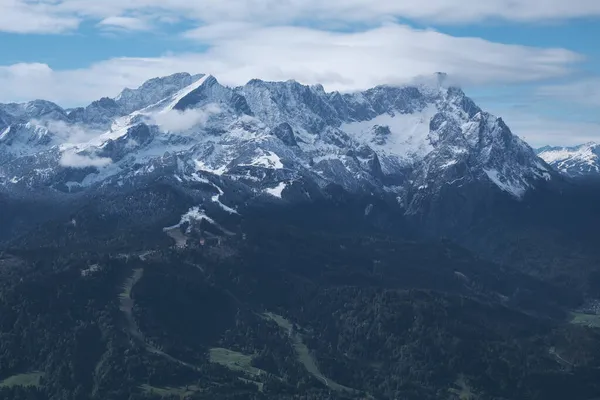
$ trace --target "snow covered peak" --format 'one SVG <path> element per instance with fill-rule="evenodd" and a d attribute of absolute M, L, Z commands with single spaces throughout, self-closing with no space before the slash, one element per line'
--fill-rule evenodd
<path fill-rule="evenodd" d="M 112 123 L 115 118 L 123 114 L 121 109 L 115 100 L 108 98 L 101 98 L 101 99 L 93 102 L 85 108 L 81 107 L 73 109 L 68 115 L 68 118 L 71 123 L 87 125 L 96 129 L 108 128 Z"/>
<path fill-rule="evenodd" d="M 5 160 L 32 154 L 45 150 L 58 143 L 56 136 L 51 133 L 47 127 L 30 122 L 23 124 L 15 124 L 5 128 L 0 131 L 0 164 Z"/>
<path fill-rule="evenodd" d="M 538 155 L 559 172 L 567 176 L 574 178 L 578 178 L 590 176 L 595 176 L 600 174 L 600 145 L 596 143 L 590 142 L 579 146 L 569 147 L 553 147 L 547 146 L 537 150 Z"/>
<path fill-rule="evenodd" d="M 410 83 L 424 93 L 434 96 L 439 92 L 445 91 L 450 87 L 449 82 L 449 76 L 445 73 L 440 72 L 430 75 L 418 76 Z"/>
<path fill-rule="evenodd" d="M 7 125 L 11 123 L 25 123 L 33 119 L 47 119 L 62 120 L 66 119 L 66 112 L 58 105 L 49 101 L 41 100 L 36 100 L 25 103 L 20 103 L 0 104 L 0 120 L 4 120 Z"/>
<path fill-rule="evenodd" d="M 257 80 L 252 80 L 247 85 L 235 90 L 244 98 L 253 114 L 271 127 L 287 122 L 294 128 L 304 130 L 311 134 L 318 133 L 327 126 L 335 126 L 341 123 L 334 107 L 328 103 L 328 98 L 325 92 L 318 87 L 305 86 L 295 81 L 291 80 L 284 82 L 268 82 Z"/>
<path fill-rule="evenodd" d="M 202 78 L 202 74 L 193 76 L 188 73 L 178 73 L 166 77 L 150 79 L 136 89 L 125 88 L 115 99 L 116 103 L 121 107 L 125 114 L 148 107 L 172 95 Z"/>
<path fill-rule="evenodd" d="M 30 171 L 44 170 L 44 185 L 49 182 L 53 165 L 43 169 L 43 159 L 58 162 L 68 156 L 67 168 L 81 168 L 86 165 L 93 170 L 76 182 L 80 187 L 109 182 L 117 176 L 135 179 L 158 169 L 172 154 L 177 160 L 177 178 L 183 181 L 198 174 L 215 174 L 250 186 L 260 194 L 271 188 L 286 187 L 284 195 L 293 191 L 294 182 L 311 182 L 312 187 L 324 187 L 333 183 L 352 191 L 395 192 L 405 199 L 407 208 L 419 204 L 445 186 L 461 187 L 466 181 L 484 183 L 519 199 L 539 181 L 552 178 L 549 168 L 526 144 L 513 134 L 503 121 L 483 111 L 459 88 L 448 85 L 448 77 L 442 73 L 406 86 L 380 86 L 358 93 L 327 93 L 321 85 L 306 86 L 295 81 L 267 82 L 255 79 L 240 87 L 232 88 L 221 85 L 215 77 L 207 75 L 176 74 L 168 77 L 149 80 L 137 89 L 126 89 L 115 99 L 104 98 L 69 113 L 64 129 L 82 128 L 85 132 L 86 141 L 57 143 L 56 139 L 68 136 L 56 131 L 47 142 L 34 143 L 26 139 L 37 136 L 24 132 L 17 142 L 32 148 L 27 154 L 52 150 L 53 157 L 37 158 Z M 22 161 L 19 167 L 0 165 L 0 175 L 13 176 L 23 167 Z M 16 133 L 11 122 L 0 126 L 0 132 L 8 138 Z M 14 117 L 0 107 L 0 122 Z M 6 139 L 0 147 L 8 148 L 9 143 Z M 103 131 L 89 138 L 89 132 Z"/>

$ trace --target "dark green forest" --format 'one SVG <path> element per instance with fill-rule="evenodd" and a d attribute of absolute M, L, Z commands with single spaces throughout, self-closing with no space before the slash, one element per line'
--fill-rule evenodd
<path fill-rule="evenodd" d="M 335 215 L 324 209 L 303 209 L 289 217 L 250 212 L 231 226 L 235 234 L 201 247 L 195 238 L 186 248 L 177 248 L 158 226 L 167 226 L 177 214 L 176 209 L 162 216 L 158 214 L 136 231 L 123 222 L 123 229 L 112 225 L 116 219 L 95 217 L 99 210 L 80 211 L 78 227 L 51 223 L 3 247 L 0 264 L 0 399 L 31 399 L 365 399 L 590 400 L 600 397 L 600 329 L 569 323 L 569 311 L 582 303 L 580 293 L 483 259 L 448 241 L 419 240 L 349 221 L 334 225 Z"/>

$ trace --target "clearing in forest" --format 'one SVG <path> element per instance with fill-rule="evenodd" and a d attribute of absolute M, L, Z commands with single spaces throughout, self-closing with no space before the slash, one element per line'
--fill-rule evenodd
<path fill-rule="evenodd" d="M 126 279 L 122 287 L 122 291 L 119 296 L 120 304 L 120 309 L 125 315 L 130 334 L 143 342 L 144 339 L 136 323 L 132 313 L 133 309 L 134 301 L 131 295 L 132 290 L 135 285 L 143 276 L 144 270 L 141 268 L 134 270 L 132 276 Z"/>
<path fill-rule="evenodd" d="M 125 315 L 128 330 L 132 336 L 144 344 L 147 350 L 152 353 L 162 356 L 171 361 L 192 369 L 199 371 L 198 367 L 173 357 L 152 345 L 146 342 L 144 335 L 139 328 L 133 315 L 134 299 L 131 297 L 132 289 L 139 281 L 143 276 L 144 270 L 140 268 L 133 270 L 133 275 L 126 279 L 122 286 L 122 291 L 119 296 L 120 304 L 120 309 Z"/>
<path fill-rule="evenodd" d="M 464 375 L 460 375 L 455 384 L 456 388 L 449 389 L 449 392 L 454 395 L 461 400 L 475 400 L 478 398 L 473 392 L 466 379 Z"/>
<path fill-rule="evenodd" d="M 166 228 L 165 227 L 164 232 L 175 241 L 175 244 L 177 248 L 185 248 L 187 244 L 188 238 L 181 230 L 179 226 L 175 226 L 175 227 Z"/>
<path fill-rule="evenodd" d="M 211 362 L 214 363 L 219 364 L 231 370 L 244 373 L 249 377 L 256 378 L 267 374 L 267 372 L 252 366 L 252 356 L 247 355 L 227 349 L 221 348 L 212 348 L 209 353 Z M 251 379 L 237 378 L 247 383 L 255 384 L 258 388 L 258 390 L 262 392 L 263 388 L 263 383 Z"/>
<path fill-rule="evenodd" d="M 178 396 L 182 400 L 187 398 L 197 393 L 202 391 L 202 389 L 195 385 L 190 385 L 182 387 L 169 387 L 163 388 L 155 387 L 145 384 L 140 387 L 146 392 L 150 394 L 155 395 L 162 397 L 171 398 L 174 396 Z"/>
<path fill-rule="evenodd" d="M 299 362 L 304 366 L 307 371 L 331 389 L 338 391 L 343 391 L 356 392 L 355 390 L 339 384 L 326 377 L 321 373 L 315 360 L 307 346 L 304 343 L 302 337 L 299 333 L 294 331 L 292 323 L 291 323 L 283 317 L 273 313 L 268 312 L 263 314 L 264 317 L 275 322 L 280 328 L 285 330 L 288 334 L 296 351 Z"/>
<path fill-rule="evenodd" d="M 224 366 L 235 371 L 241 371 L 253 376 L 260 376 L 266 372 L 252 366 L 252 356 L 247 355 L 227 349 L 221 348 L 212 348 L 210 351 L 210 361 Z"/>
<path fill-rule="evenodd" d="M 594 328 L 600 328 L 600 315 L 596 314 L 589 314 L 577 312 L 571 312 L 571 318 L 570 323 L 574 324 L 583 325 Z"/>
<path fill-rule="evenodd" d="M 12 376 L 0 382 L 0 387 L 13 387 L 17 386 L 30 387 L 39 387 L 41 378 L 45 375 L 41 372 L 31 372 Z"/>

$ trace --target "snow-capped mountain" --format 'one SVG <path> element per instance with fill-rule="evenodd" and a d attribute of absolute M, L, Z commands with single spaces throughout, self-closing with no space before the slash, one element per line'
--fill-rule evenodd
<path fill-rule="evenodd" d="M 571 147 L 553 147 L 547 146 L 537 150 L 538 155 L 559 172 L 571 178 L 578 178 L 594 176 L 600 176 L 600 144 L 590 142 L 582 145 Z"/>
<path fill-rule="evenodd" d="M 294 81 L 268 82 L 255 79 L 240 87 L 232 88 L 221 85 L 214 76 L 177 74 L 169 77 L 152 79 L 137 89 L 125 89 L 117 98 L 102 98 L 86 107 L 67 111 L 52 103 L 38 101 L 20 105 L 0 105 L 0 184 L 7 190 L 33 190 L 44 188 L 64 192 L 102 187 L 130 185 L 149 176 L 168 176 L 177 181 L 202 181 L 211 176 L 241 185 L 256 195 L 285 199 L 291 193 L 308 198 L 329 185 L 336 184 L 352 192 L 391 193 L 411 212 L 427 199 L 438 194 L 441 187 L 460 187 L 474 181 L 517 198 L 553 176 L 552 169 L 524 142 L 513 134 L 502 120 L 482 110 L 458 88 L 443 86 L 443 74 L 431 80 L 404 87 L 382 86 L 358 93 L 327 93 L 321 85 L 305 86 Z"/>

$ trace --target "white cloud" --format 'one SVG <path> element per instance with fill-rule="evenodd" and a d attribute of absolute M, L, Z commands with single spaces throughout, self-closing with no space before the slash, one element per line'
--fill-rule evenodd
<path fill-rule="evenodd" d="M 239 85 L 253 78 L 272 80 L 294 79 L 307 84 L 321 83 L 329 90 L 356 90 L 383 84 L 403 84 L 416 76 L 441 71 L 447 72 L 457 81 L 466 85 L 518 83 L 568 76 L 583 57 L 567 50 L 508 45 L 472 38 L 458 38 L 430 30 L 418 30 L 394 23 L 400 18 L 432 24 L 454 24 L 504 20 L 523 22 L 555 21 L 600 16 L 600 0 L 396 0 L 115 0 L 0 0 L 0 31 L 19 33 L 60 33 L 76 31 L 81 23 L 85 22 L 103 31 L 142 31 L 162 28 L 169 24 L 171 32 L 183 19 L 200 27 L 184 34 L 185 38 L 207 45 L 206 53 L 170 54 L 152 58 L 113 58 L 80 69 L 54 70 L 45 64 L 35 63 L 0 66 L 0 102 L 45 98 L 66 106 L 83 105 L 104 96 L 114 96 L 125 87 L 134 87 L 151 78 L 183 71 L 214 74 L 223 84 Z M 552 121 L 527 115 L 514 115 L 516 133 L 525 132 L 533 141 L 550 142 L 561 137 L 573 142 L 594 136 L 599 129 L 595 124 Z M 600 106 L 600 81 L 591 79 L 562 85 L 544 86 L 535 92 L 538 96 L 591 106 Z M 203 119 L 194 113 L 165 116 L 163 123 L 177 130 Z M 352 33 L 358 26 L 362 31 Z"/>
<path fill-rule="evenodd" d="M 97 168 L 104 167 L 112 163 L 112 159 L 104 157 L 99 157 L 95 155 L 82 155 L 70 150 L 63 153 L 59 161 L 60 165 L 66 167 L 76 168 L 97 167 Z"/>
<path fill-rule="evenodd" d="M 545 97 L 550 97 L 558 101 L 570 103 L 577 103 L 585 106 L 594 107 L 600 107 L 600 78 L 588 79 L 580 80 L 564 84 L 551 85 L 543 86 L 537 89 L 536 94 Z"/>
<path fill-rule="evenodd" d="M 74 13 L 60 14 L 56 13 L 56 4 L 45 2 L 29 2 L 21 0 L 0 0 L 0 31 L 16 33 L 58 33 L 76 29 L 79 25 L 79 19 Z"/>
<path fill-rule="evenodd" d="M 57 33 L 75 29 L 83 19 L 99 21 L 109 18 L 127 18 L 144 16 L 144 20 L 167 21 L 176 21 L 182 18 L 208 24 L 216 22 L 257 22 L 261 24 L 293 24 L 301 21 L 321 24 L 374 23 L 404 18 L 441 23 L 454 23 L 477 22 L 488 20 L 533 21 L 563 20 L 596 16 L 600 15 L 600 2 L 593 0 L 483 0 L 403 0 L 399 1 L 381 0 L 220 0 L 101 0 L 0 0 L 0 31 L 28 33 L 27 32 Z"/>
<path fill-rule="evenodd" d="M 104 19 L 97 24 L 103 28 L 110 29 L 136 31 L 142 31 L 151 29 L 151 25 L 145 21 L 139 18 L 133 17 L 116 16 L 112 16 Z"/>
<path fill-rule="evenodd" d="M 46 127 L 62 144 L 69 145 L 85 143 L 96 137 L 97 137 L 103 133 L 102 131 L 87 129 L 89 128 L 76 124 L 70 124 L 63 121 L 55 120 L 46 120 L 40 121 L 36 119 L 31 122 L 37 125 Z"/>
<path fill-rule="evenodd" d="M 217 104 L 210 104 L 203 108 L 199 109 L 190 109 L 183 111 L 175 110 L 171 110 L 161 113 L 157 113 L 151 116 L 151 123 L 155 124 L 161 127 L 163 130 L 175 133 L 185 132 L 192 128 L 207 124 L 206 123 L 211 116 L 222 112 Z"/>
<path fill-rule="evenodd" d="M 457 38 L 431 30 L 416 30 L 404 25 L 390 24 L 366 31 L 354 33 L 337 33 L 298 27 L 253 27 L 249 25 L 226 25 L 220 24 L 189 32 L 187 36 L 209 43 L 213 46 L 208 53 L 210 58 L 220 61 L 227 70 L 210 72 L 227 81 L 237 82 L 263 76 L 276 80 L 293 78 L 308 83 L 321 83 L 332 90 L 351 90 L 371 87 L 376 84 L 405 82 L 412 77 L 442 71 L 466 82 L 506 82 L 525 81 L 561 75 L 568 71 L 568 65 L 580 60 L 580 56 L 563 49 L 544 49 L 495 43 L 477 38 Z"/>
<path fill-rule="evenodd" d="M 458 38 L 430 30 L 417 30 L 403 25 L 389 24 L 362 32 L 350 33 L 336 33 L 313 29 L 294 27 L 258 27 L 247 24 L 220 24 L 189 32 L 186 35 L 207 42 L 210 47 L 205 53 L 170 55 L 154 58 L 116 58 L 97 63 L 83 69 L 55 71 L 44 64 L 17 64 L 0 68 L 0 101 L 24 100 L 35 98 L 45 98 L 68 106 L 79 105 L 104 96 L 114 96 L 124 88 L 138 85 L 150 78 L 183 71 L 214 74 L 223 84 L 234 85 L 242 84 L 253 78 L 272 80 L 294 79 L 307 84 L 321 83 L 329 90 L 357 90 L 381 84 L 400 84 L 410 80 L 415 76 L 444 71 L 460 81 L 470 84 L 523 82 L 560 76 L 570 73 L 573 65 L 583 59 L 580 55 L 564 49 L 548 49 L 496 43 L 476 38 Z"/>

